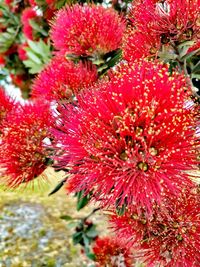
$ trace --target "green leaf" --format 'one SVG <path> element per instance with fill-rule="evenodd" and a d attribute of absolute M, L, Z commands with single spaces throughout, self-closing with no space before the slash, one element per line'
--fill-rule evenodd
<path fill-rule="evenodd" d="M 67 177 L 64 178 L 64 179 L 59 182 L 56 186 L 48 195 L 49 196 L 53 195 L 54 194 L 60 190 L 63 186 L 67 180 Z"/>
<path fill-rule="evenodd" d="M 186 41 L 181 43 L 176 47 L 179 49 L 181 49 L 186 46 L 190 47 L 194 45 L 195 41 Z"/>
<path fill-rule="evenodd" d="M 30 41 L 32 40 L 27 40 L 27 41 L 29 48 L 29 49 L 27 47 L 26 50 L 28 51 L 30 48 L 36 53 L 39 53 L 38 49 L 39 51 L 38 46 L 38 42 Z"/>
<path fill-rule="evenodd" d="M 88 237 L 93 239 L 94 238 L 98 236 L 98 232 L 96 230 L 96 225 L 92 225 L 86 232 L 86 234 Z"/>
<path fill-rule="evenodd" d="M 77 202 L 77 211 L 81 210 L 81 209 L 87 205 L 91 198 L 91 193 L 88 193 L 90 194 L 84 196 L 84 190 L 81 191 L 77 193 L 77 199 L 78 197 Z"/>
<path fill-rule="evenodd" d="M 126 205 L 124 204 L 120 207 L 116 207 L 116 211 L 117 215 L 121 216 L 124 215 L 126 209 Z"/>
<path fill-rule="evenodd" d="M 88 252 L 90 253 L 86 253 L 86 256 L 90 259 L 94 261 L 96 260 L 96 257 L 94 253 Z"/>
<path fill-rule="evenodd" d="M 48 35 L 48 32 L 43 29 L 40 24 L 37 23 L 34 19 L 30 19 L 29 22 L 32 27 L 35 31 L 40 33 L 45 37 L 49 36 Z"/>
<path fill-rule="evenodd" d="M 43 61 L 44 63 L 46 59 L 50 59 L 51 57 L 51 50 L 50 43 L 47 43 L 47 44 L 42 40 L 41 39 L 37 42 L 34 42 L 30 40 L 28 40 L 28 46 L 30 46 L 26 48 L 26 51 L 30 51 L 30 48 L 34 54 L 35 53 L 39 57 L 42 59 L 44 59 Z"/>
<path fill-rule="evenodd" d="M 71 4 L 68 2 L 72 2 L 73 4 L 73 0 L 69 1 L 70 0 L 60 0 L 56 1 L 56 5 L 55 3 L 56 9 L 60 9 L 62 7 L 67 3 L 67 4 Z"/>
<path fill-rule="evenodd" d="M 43 64 L 42 63 L 41 59 L 34 53 L 30 51 L 29 52 L 27 48 L 26 50 L 28 51 L 26 53 L 29 59 L 30 59 L 34 62 L 39 65 Z"/>
<path fill-rule="evenodd" d="M 24 62 L 23 60 L 24 65 L 28 68 L 29 68 L 29 73 L 34 74 L 35 74 L 41 71 L 42 70 L 42 66 L 37 64 L 31 60 L 25 60 Z"/>
<path fill-rule="evenodd" d="M 191 78 L 193 78 L 200 79 L 200 74 L 196 74 L 192 73 Z"/>
<path fill-rule="evenodd" d="M 90 242 L 90 238 L 88 238 L 83 232 L 82 236 L 84 244 L 85 249 L 87 249 L 89 247 L 91 240 Z"/>
<path fill-rule="evenodd" d="M 195 42 L 193 41 L 186 41 L 182 43 L 177 46 L 179 54 L 179 56 L 181 59 L 186 55 L 189 48 L 194 45 Z"/>
<path fill-rule="evenodd" d="M 73 221 L 72 221 L 67 224 L 67 228 L 71 229 L 77 226 L 77 222 Z"/>
<path fill-rule="evenodd" d="M 191 69 L 192 73 L 200 73 L 200 61 L 198 61 L 194 67 L 193 65 L 192 71 Z"/>
<path fill-rule="evenodd" d="M 30 40 L 28 40 L 28 43 L 29 47 L 26 47 L 25 50 L 27 51 L 27 55 L 28 59 L 24 61 L 23 62 L 26 67 L 30 69 L 29 72 L 33 74 L 35 74 L 41 71 L 44 67 L 50 60 L 52 55 L 51 54 L 51 50 L 50 43 L 46 44 L 43 40 L 39 40 L 38 42 L 34 42 Z"/>
<path fill-rule="evenodd" d="M 187 60 L 194 56 L 194 55 L 200 51 L 200 48 L 199 48 L 195 50 L 190 53 L 188 53 L 184 56 L 180 59 L 182 60 Z"/>
<path fill-rule="evenodd" d="M 0 53 L 2 53 L 6 52 L 13 43 L 16 37 L 16 29 L 12 28 L 8 28 L 6 32 L 0 33 Z"/>
<path fill-rule="evenodd" d="M 77 232 L 75 233 L 74 233 L 72 237 L 73 243 L 75 245 L 80 243 L 83 239 L 83 233 L 81 232 Z"/>

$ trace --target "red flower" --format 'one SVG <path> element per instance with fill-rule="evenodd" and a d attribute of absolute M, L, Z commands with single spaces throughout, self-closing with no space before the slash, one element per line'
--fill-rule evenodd
<path fill-rule="evenodd" d="M 25 48 L 29 46 L 28 45 L 27 43 L 23 43 L 23 44 L 18 45 L 18 49 L 17 50 L 20 61 L 21 59 L 22 61 L 27 59 L 27 56 Z"/>
<path fill-rule="evenodd" d="M 78 91 L 85 87 L 87 87 L 91 84 L 97 80 L 97 74 L 96 67 L 92 65 L 88 64 L 88 65 L 81 63 L 75 64 L 71 61 L 67 61 L 64 57 L 55 57 L 48 65 L 38 76 L 35 81 L 32 88 L 32 97 L 44 97 L 50 99 L 59 99 L 70 98 L 74 94 L 78 93 Z"/>
<path fill-rule="evenodd" d="M 9 6 L 13 1 L 14 0 L 5 0 L 5 4 Z"/>
<path fill-rule="evenodd" d="M 8 113 L 12 110 L 14 103 L 14 101 L 7 95 L 6 95 L 5 91 L 1 86 L 0 89 L 0 125 L 5 118 L 6 118 L 7 114 Z"/>
<path fill-rule="evenodd" d="M 129 27 L 126 32 L 123 43 L 123 53 L 124 59 L 128 60 L 126 61 L 131 61 L 142 58 L 143 57 L 147 58 L 146 57 L 150 58 L 155 57 L 159 50 L 161 46 L 160 39 L 156 35 L 144 34 L 144 33 Z"/>
<path fill-rule="evenodd" d="M 75 191 L 86 190 L 86 192 L 93 191 L 96 198 L 100 200 L 101 204 L 120 205 L 124 204 L 130 206 L 135 202 L 139 207 L 144 206 L 150 211 L 154 201 L 160 202 L 164 189 L 166 194 L 177 194 L 182 187 L 192 184 L 186 171 L 197 168 L 197 158 L 199 143 L 195 143 L 196 138 L 195 133 L 196 122 L 194 106 L 185 107 L 185 103 L 191 92 L 187 87 L 185 79 L 182 75 L 175 73 L 170 76 L 168 70 L 168 65 L 157 64 L 152 62 L 140 62 L 130 65 L 121 65 L 117 71 L 110 75 L 110 81 L 98 85 L 99 90 L 91 90 L 78 97 L 79 106 L 71 109 L 71 115 L 68 108 L 61 111 L 65 124 L 61 129 L 67 133 L 63 145 L 64 155 L 60 157 L 60 167 L 69 167 L 71 174 L 70 179 Z"/>
<path fill-rule="evenodd" d="M 199 38 L 198 42 L 193 45 L 188 49 L 187 53 L 190 53 L 196 50 L 196 55 L 200 55 L 200 40 Z"/>
<path fill-rule="evenodd" d="M 187 40 L 192 40 L 200 37 L 199 35 L 200 33 L 199 21 L 200 17 L 200 0 L 180 0 L 174 1 L 170 0 L 162 1 L 156 1 L 159 3 L 155 3 L 155 1 L 149 0 L 143 1 L 136 1 L 136 3 L 133 3 L 132 9 L 131 16 L 134 26 L 146 35 L 154 33 L 161 38 L 161 42 L 165 44 L 165 43 L 172 42 L 170 43 L 178 42 L 180 43 Z"/>
<path fill-rule="evenodd" d="M 55 0 L 46 0 L 46 2 L 51 8 L 55 8 L 56 2 Z"/>
<path fill-rule="evenodd" d="M 28 1 L 31 6 L 32 7 L 38 6 L 37 5 L 37 4 L 35 0 L 28 0 Z"/>
<path fill-rule="evenodd" d="M 99 267 L 109 266 L 112 267 L 117 267 L 122 266 L 127 267 L 132 266 L 132 262 L 130 249 L 127 248 L 125 242 L 122 240 L 118 240 L 114 237 L 103 237 L 101 238 L 97 238 L 92 248 L 95 255 L 95 261 L 97 262 L 96 266 Z"/>
<path fill-rule="evenodd" d="M 2 53 L 0 56 L 0 66 L 5 66 L 6 62 L 5 57 Z"/>
<path fill-rule="evenodd" d="M 87 55 L 100 56 L 116 49 L 120 46 L 122 38 L 123 33 L 125 28 L 125 24 L 121 17 L 113 10 L 104 8 L 101 6 L 89 5 L 91 6 L 82 6 L 77 4 L 73 6 L 61 9 L 58 13 L 52 26 L 52 31 L 51 36 L 54 43 L 56 49 L 60 50 L 64 53 L 72 53 L 78 55 Z"/>
<path fill-rule="evenodd" d="M 48 156 L 48 152 L 45 146 L 44 139 L 49 136 L 48 133 L 50 125 L 50 113 L 48 104 L 36 103 L 34 104 L 27 104 L 24 106 L 19 106 L 7 115 L 6 122 L 4 119 L 4 127 L 2 135 L 1 150 L 0 154 L 1 176 L 5 176 L 1 179 L 6 179 L 5 183 L 11 187 L 16 187 L 22 183 L 31 181 L 43 172 L 46 168 L 46 159 Z"/>
<path fill-rule="evenodd" d="M 31 40 L 35 39 L 34 38 L 33 33 L 33 29 L 30 23 L 30 20 L 35 19 L 37 16 L 36 11 L 30 7 L 29 7 L 25 9 L 24 8 L 21 19 L 23 26 L 23 32 L 26 37 L 27 38 Z"/>
<path fill-rule="evenodd" d="M 199 266 L 200 250 L 200 212 L 199 195 L 196 189 L 192 192 L 187 190 L 182 193 L 178 198 L 174 197 L 165 198 L 160 207 L 154 207 L 154 212 L 150 218 L 146 217 L 145 214 L 139 216 L 136 209 L 134 213 L 127 213 L 121 217 L 113 216 L 111 222 L 119 238 L 125 238 L 130 241 L 129 246 L 132 246 L 139 251 L 135 254 L 141 257 L 146 262 L 148 267 L 160 266 L 175 267 L 183 267 Z"/>

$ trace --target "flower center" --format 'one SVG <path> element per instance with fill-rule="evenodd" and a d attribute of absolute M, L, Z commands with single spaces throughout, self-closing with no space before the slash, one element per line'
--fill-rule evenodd
<path fill-rule="evenodd" d="M 146 172 L 149 168 L 148 164 L 145 162 L 139 162 L 137 165 L 138 169 L 142 170 L 142 171 Z"/>

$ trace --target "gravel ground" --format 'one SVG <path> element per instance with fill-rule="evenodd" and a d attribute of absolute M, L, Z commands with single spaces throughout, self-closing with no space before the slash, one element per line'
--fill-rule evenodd
<path fill-rule="evenodd" d="M 41 191 L 37 187 L 35 191 L 30 189 L 11 192 L 1 190 L 0 207 L 0 267 L 78 267 L 91 266 L 91 263 L 87 261 L 80 252 L 80 247 L 72 245 L 71 236 L 73 232 L 73 228 L 70 228 L 67 222 L 59 218 L 61 216 L 66 214 L 74 217 L 83 217 L 89 213 L 91 208 L 84 208 L 82 212 L 76 212 L 75 205 L 75 199 L 66 195 L 65 191 L 61 191 L 49 197 L 48 196 L 48 192 L 50 192 L 57 182 L 57 181 L 52 184 Z"/>

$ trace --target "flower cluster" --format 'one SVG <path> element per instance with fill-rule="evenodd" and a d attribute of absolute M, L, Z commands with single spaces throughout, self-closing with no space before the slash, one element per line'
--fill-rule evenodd
<path fill-rule="evenodd" d="M 147 266 L 157 266 L 157 264 L 161 266 L 177 267 L 188 266 L 198 266 L 200 254 L 200 237 L 199 233 L 200 229 L 200 216 L 199 193 L 197 188 L 193 188 L 192 190 L 186 190 L 182 192 L 178 198 L 174 197 L 165 198 L 161 206 L 155 206 L 151 218 L 147 217 L 145 213 L 139 215 L 137 211 L 137 207 L 135 207 L 135 212 L 127 213 L 121 217 L 115 215 L 111 218 L 111 222 L 119 237 L 129 240 L 129 245 L 135 248 L 135 251 L 138 251 L 138 256 L 143 258 L 147 264 Z"/>
<path fill-rule="evenodd" d="M 163 194 L 176 194 L 185 186 L 191 185 L 191 181 L 186 171 L 196 169 L 199 144 L 195 142 L 196 138 L 195 132 L 196 128 L 195 107 L 191 105 L 185 106 L 191 92 L 184 77 L 177 73 L 169 75 L 168 66 L 159 63 L 140 61 L 131 65 L 121 64 L 116 71 L 110 74 L 110 81 L 104 81 L 98 85 L 98 89 L 86 91 L 78 98 L 79 104 L 78 108 L 72 106 L 70 113 L 68 108 L 62 110 L 62 116 L 66 122 L 64 126 L 67 135 L 63 144 L 64 155 L 60 157 L 60 167 L 69 168 L 71 175 L 69 179 L 75 191 L 86 190 L 86 192 L 92 191 L 96 198 L 100 200 L 105 205 L 130 206 L 134 203 L 151 211 L 154 201 L 159 203 Z"/>
<path fill-rule="evenodd" d="M 200 38 L 200 29 L 199 25 L 200 15 L 200 0 L 189 0 L 181 1 L 183 0 L 173 1 L 169 0 L 163 1 L 158 1 L 148 0 L 142 1 L 138 1 L 134 1 L 129 15 L 129 19 L 132 25 L 125 36 L 124 41 L 124 57 L 128 60 L 133 60 L 138 57 L 137 53 L 145 57 L 150 57 L 160 50 L 162 45 L 166 46 L 169 49 L 177 51 L 177 46 L 187 41 L 198 42 Z M 143 51 L 138 50 L 144 45 Z"/>
<path fill-rule="evenodd" d="M 55 99 L 59 100 L 60 99 L 67 99 L 78 92 L 85 87 L 87 87 L 93 83 L 97 80 L 97 72 L 96 67 L 89 63 L 85 64 L 81 62 L 76 64 L 74 62 L 66 60 L 64 57 L 55 57 L 47 66 L 38 76 L 34 82 L 32 88 L 32 97 L 37 98 L 45 97 L 45 98 L 50 100 Z"/>
<path fill-rule="evenodd" d="M 84 56 L 96 56 L 98 57 L 116 49 L 120 47 L 123 33 L 125 29 L 125 22 L 114 10 L 110 9 L 103 8 L 102 6 L 88 5 L 83 6 L 76 4 L 76 5 L 62 9 L 58 12 L 54 22 L 52 26 L 52 31 L 51 35 L 54 45 L 56 49 L 60 50 L 60 53 L 66 54 L 74 54 Z"/>
<path fill-rule="evenodd" d="M 154 1 L 150 0 L 143 1 L 139 1 L 139 4 L 136 0 L 136 4 L 133 3 L 133 7 L 131 13 L 131 17 L 133 18 L 133 22 L 139 30 L 145 31 L 145 30 L 151 34 L 152 33 L 156 36 L 161 36 L 161 43 L 173 42 L 171 41 L 180 43 L 185 41 L 194 39 L 199 37 L 200 2 L 199 0 L 189 0 L 181 1 L 183 0 L 174 1 L 168 0 L 161 2 L 154 3 Z"/>
<path fill-rule="evenodd" d="M 7 115 L 6 120 L 3 121 L 1 141 L 0 148 L 1 148 L 0 157 L 1 175 L 4 181 L 6 180 L 7 185 L 11 187 L 17 187 L 22 183 L 31 181 L 43 172 L 47 166 L 46 161 L 49 155 L 49 153 L 45 145 L 45 138 L 49 137 L 50 117 L 49 105 L 40 103 L 39 102 L 34 104 L 27 104 L 14 109 Z"/>
<path fill-rule="evenodd" d="M 105 236 L 107 237 L 98 238 L 96 239 L 94 244 L 92 248 L 95 255 L 95 261 L 97 262 L 96 266 L 99 267 L 109 266 L 116 267 L 122 266 L 126 267 L 130 267 L 132 266 L 132 262 L 130 249 L 126 247 L 126 244 L 124 240 L 118 240 L 114 237 L 109 237 Z"/>

